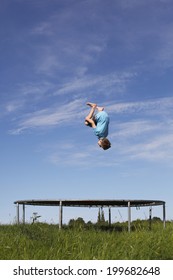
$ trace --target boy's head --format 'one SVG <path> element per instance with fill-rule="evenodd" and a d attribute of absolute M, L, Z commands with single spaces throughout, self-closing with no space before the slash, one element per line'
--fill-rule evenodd
<path fill-rule="evenodd" d="M 98 145 L 105 150 L 109 149 L 111 146 L 111 145 L 110 141 L 106 138 L 101 138 L 100 140 L 99 138 Z"/>

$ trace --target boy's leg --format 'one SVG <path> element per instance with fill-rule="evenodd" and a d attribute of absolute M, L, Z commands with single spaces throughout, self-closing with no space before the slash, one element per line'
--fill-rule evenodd
<path fill-rule="evenodd" d="M 97 108 L 97 104 L 91 103 L 87 103 L 87 106 L 88 104 L 91 108 L 89 113 L 86 118 L 92 119 L 93 116 L 96 108 Z"/>
<path fill-rule="evenodd" d="M 86 117 L 85 120 L 85 124 L 88 125 L 93 126 L 91 127 L 96 127 L 95 124 L 94 120 L 93 119 L 94 113 L 97 106 L 96 104 L 92 103 L 87 103 L 87 106 L 88 104 L 91 108 L 89 113 Z"/>
<path fill-rule="evenodd" d="M 100 107 L 95 104 L 96 103 L 92 103 L 88 102 L 87 105 L 89 105 L 91 107 L 96 107 L 96 108 L 99 112 L 104 110 L 104 107 Z"/>
<path fill-rule="evenodd" d="M 89 102 L 86 103 L 86 104 L 91 107 L 97 107 L 97 104 Z"/>

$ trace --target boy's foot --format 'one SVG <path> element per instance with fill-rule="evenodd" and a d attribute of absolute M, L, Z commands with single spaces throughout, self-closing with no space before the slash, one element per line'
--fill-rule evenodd
<path fill-rule="evenodd" d="M 104 107 L 98 107 L 97 105 L 97 110 L 99 111 L 103 111 L 104 109 Z"/>
<path fill-rule="evenodd" d="M 86 103 L 86 104 L 91 107 L 96 108 L 97 106 L 97 104 L 89 102 Z"/>

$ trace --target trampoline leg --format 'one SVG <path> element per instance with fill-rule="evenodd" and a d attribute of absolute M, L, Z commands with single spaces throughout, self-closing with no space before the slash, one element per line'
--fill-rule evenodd
<path fill-rule="evenodd" d="M 163 204 L 163 226 L 165 229 L 166 225 L 166 214 L 165 201 Z"/>
<path fill-rule="evenodd" d="M 152 207 L 150 207 L 149 210 L 149 230 L 151 230 L 152 218 Z"/>
<path fill-rule="evenodd" d="M 62 201 L 60 201 L 59 206 L 59 229 L 63 228 L 62 227 Z"/>
<path fill-rule="evenodd" d="M 128 232 L 132 231 L 131 230 L 131 210 L 130 201 L 128 201 Z"/>
<path fill-rule="evenodd" d="M 17 213 L 16 218 L 17 224 L 19 224 L 19 204 L 17 202 L 17 207 L 16 208 L 17 212 L 16 215 Z"/>
<path fill-rule="evenodd" d="M 25 224 L 25 204 L 23 204 L 23 224 Z"/>
<path fill-rule="evenodd" d="M 109 207 L 109 226 L 111 226 L 111 207 Z"/>

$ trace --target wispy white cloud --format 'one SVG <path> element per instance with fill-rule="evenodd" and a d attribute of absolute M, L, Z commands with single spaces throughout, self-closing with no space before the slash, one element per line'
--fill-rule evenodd
<path fill-rule="evenodd" d="M 22 106 L 23 108 L 23 102 L 14 101 L 10 101 L 12 102 L 8 102 L 5 106 L 5 109 L 6 113 L 12 113 L 18 111 Z"/>
<path fill-rule="evenodd" d="M 123 151 L 124 155 L 128 158 L 133 159 L 153 161 L 160 161 L 165 162 L 169 161 L 173 159 L 173 134 L 169 134 L 161 135 L 161 132 L 158 136 L 158 134 L 152 137 L 150 136 L 148 140 L 141 143 L 136 144 L 132 144 L 125 147 Z"/>
<path fill-rule="evenodd" d="M 122 123 L 118 123 L 114 124 L 114 131 L 115 132 L 111 133 L 111 138 L 116 140 L 117 139 L 125 139 L 134 138 L 141 135 L 144 135 L 158 131 L 160 131 L 165 128 L 164 127 L 164 125 L 166 124 L 155 121 L 143 120 L 138 120 L 134 121 L 130 121 Z"/>
<path fill-rule="evenodd" d="M 79 142 L 77 146 L 72 144 L 70 141 L 70 147 L 63 147 L 60 143 L 61 149 L 55 147 L 55 149 L 49 152 L 48 160 L 53 164 L 58 165 L 74 166 L 78 166 L 82 168 L 90 168 L 96 166 L 104 167 L 108 167 L 119 166 L 124 162 L 143 161 L 163 163 L 169 162 L 173 160 L 173 134 L 170 127 L 162 131 L 164 124 L 160 125 L 158 124 L 154 127 L 152 127 L 152 122 L 150 123 L 136 122 L 136 124 L 130 124 L 122 125 L 122 128 L 118 127 L 119 131 L 115 134 L 111 134 L 110 137 L 112 144 L 111 150 L 105 151 L 101 150 L 103 149 L 98 149 L 97 144 L 92 146 L 87 144 L 80 146 Z M 127 125 L 130 128 L 123 128 Z M 171 127 L 173 128 L 173 124 Z M 139 130 L 138 132 L 137 127 Z"/>
<path fill-rule="evenodd" d="M 156 54 L 157 57 L 155 58 L 160 62 L 160 66 L 163 68 L 167 68 L 166 69 L 173 66 L 173 33 L 172 35 L 173 24 L 168 24 L 166 25 L 161 27 L 160 34 L 159 33 L 160 41 L 160 48 L 159 48 L 157 53 Z"/>
<path fill-rule="evenodd" d="M 32 113 L 32 111 L 41 106 L 42 102 L 49 99 L 54 88 L 53 84 L 52 84 L 48 82 L 34 82 L 36 83 L 26 82 L 28 83 L 23 83 L 15 85 L 14 86 L 13 91 L 9 91 L 7 100 L 1 103 L 1 109 L 2 107 L 1 113 L 4 112 L 3 114 L 4 116 L 9 115 L 13 115 L 14 113 L 20 117 L 21 117 L 21 114 L 26 114 L 30 112 Z"/>
<path fill-rule="evenodd" d="M 98 147 L 97 143 L 93 146 L 84 144 L 86 145 L 81 146 L 80 143 L 72 145 L 72 142 L 69 143 L 70 147 L 68 147 L 68 141 L 65 147 L 62 142 L 61 144 L 60 142 L 61 149 L 54 147 L 53 151 L 51 146 L 51 151 L 49 151 L 49 155 L 47 159 L 50 162 L 58 166 L 77 166 L 81 168 L 89 169 L 94 166 L 107 167 L 113 166 L 118 164 L 117 159 L 112 157 L 110 151 L 106 152 L 99 148 Z"/>
<path fill-rule="evenodd" d="M 29 129 L 40 128 L 40 129 L 62 124 L 63 123 L 72 123 L 71 120 L 73 120 L 75 115 L 75 120 L 77 120 L 82 114 L 81 109 L 83 102 L 82 100 L 76 100 L 64 105 L 57 105 L 56 107 L 39 110 L 34 113 L 33 112 L 22 116 L 22 120 L 20 121 L 19 122 L 17 128 L 14 129 L 9 132 L 12 134 L 17 134 L 21 133 L 25 130 Z"/>
<path fill-rule="evenodd" d="M 111 73 L 106 75 L 94 76 L 86 76 L 82 78 L 76 79 L 73 80 L 65 84 L 63 84 L 61 88 L 57 90 L 56 95 L 65 94 L 73 92 L 79 92 L 90 89 L 95 92 L 95 94 L 101 93 L 105 95 L 108 95 L 112 93 L 117 94 L 115 93 L 120 93 L 124 92 L 129 82 L 133 80 L 134 79 L 136 79 L 137 73 L 129 72 L 125 72 L 121 73 Z"/>
<path fill-rule="evenodd" d="M 63 74 L 69 77 L 79 76 L 89 70 L 92 65 L 97 62 L 99 55 L 104 51 L 105 47 L 104 39 L 101 43 L 97 37 L 86 43 L 79 38 L 72 42 L 69 38 L 63 38 L 61 39 L 55 36 L 53 44 L 43 44 L 39 49 L 39 53 L 34 63 L 34 69 L 37 74 L 42 74 L 55 77 Z M 85 69 L 85 72 L 80 72 L 79 69 Z"/>
<path fill-rule="evenodd" d="M 29 33 L 31 41 L 33 40 L 37 42 L 34 46 L 33 50 L 37 53 L 34 64 L 35 72 L 38 74 L 42 74 L 50 76 L 58 76 L 58 71 L 62 77 L 62 73 L 66 75 L 74 76 L 79 73 L 79 69 L 87 69 L 97 61 L 98 57 L 105 49 L 106 45 L 105 36 L 99 36 L 95 31 L 91 32 L 91 30 L 84 27 L 83 32 L 81 32 L 81 19 L 83 21 L 80 9 L 85 15 L 85 9 L 84 11 L 80 2 L 77 6 L 75 3 L 76 9 L 69 4 L 65 9 L 56 9 L 56 11 L 48 17 L 46 21 L 38 22 L 38 24 L 34 25 Z M 41 45 L 38 39 L 41 38 Z M 87 18 L 90 17 L 87 13 Z"/>
<path fill-rule="evenodd" d="M 53 35 L 52 26 L 51 22 L 49 21 L 45 21 L 40 23 L 32 29 L 30 33 L 32 35 L 37 35 L 35 36 L 41 35 L 45 36 L 49 35 Z"/>
<path fill-rule="evenodd" d="M 170 111 L 173 106 L 173 98 L 171 97 L 166 97 L 164 98 L 157 98 L 149 100 L 141 101 L 130 102 L 126 102 L 109 105 L 108 104 L 107 108 L 109 111 L 109 112 L 118 114 L 126 112 L 131 113 L 143 113 L 153 115 L 163 115 L 163 116 L 169 114 Z"/>
<path fill-rule="evenodd" d="M 75 79 L 70 82 L 55 86 L 57 85 L 50 83 L 45 83 L 20 85 L 20 93 L 18 99 L 25 108 L 25 113 L 19 116 L 21 120 L 18 123 L 17 128 L 11 131 L 11 133 L 20 133 L 26 129 L 30 128 L 31 129 L 36 127 L 41 128 L 58 125 L 63 123 L 67 123 L 75 112 L 77 121 L 77 116 L 84 116 L 87 109 L 83 109 L 87 99 L 84 95 L 90 96 L 87 91 L 91 90 L 94 94 L 94 99 L 96 100 L 98 95 L 106 96 L 111 94 L 111 92 L 118 94 L 123 92 L 127 85 L 132 79 L 136 78 L 136 73 L 123 72 L 125 73 L 112 73 L 108 75 L 94 76 L 86 76 L 85 78 Z M 63 105 L 61 103 L 57 105 L 57 108 L 55 108 L 56 101 L 50 103 L 49 107 L 45 107 L 41 108 L 41 102 L 53 98 L 55 99 L 57 95 L 71 95 L 72 93 L 76 101 L 69 102 L 69 104 Z M 7 106 L 8 112 L 12 112 L 15 103 L 10 102 Z M 108 108 L 113 111 L 114 104 Z M 39 103 L 39 110 L 35 110 L 38 106 Z M 78 112 L 76 115 L 76 111 Z"/>
<path fill-rule="evenodd" d="M 15 86 L 13 90 L 13 96 L 4 105 L 4 110 L 8 113 L 12 113 L 18 109 L 20 109 L 20 114 L 23 108 L 23 113 L 27 119 L 32 123 L 34 118 L 40 118 L 40 123 L 47 123 L 43 119 L 44 115 L 47 120 L 49 119 L 51 124 L 53 119 L 56 119 L 57 113 L 58 112 L 54 113 L 55 109 L 54 108 L 57 101 L 56 100 L 57 98 L 65 95 L 69 100 L 76 99 L 83 99 L 83 106 L 89 97 L 93 99 L 93 95 L 95 101 L 102 96 L 103 99 L 109 96 L 110 99 L 112 99 L 111 95 L 114 97 L 120 94 L 124 93 L 129 83 L 136 79 L 137 74 L 132 72 L 124 72 L 116 73 L 117 72 L 104 75 L 86 75 L 83 77 L 78 77 L 70 79 L 67 81 L 57 81 L 53 82 L 49 81 L 29 82 L 21 84 Z M 137 107 L 137 105 L 133 104 L 114 104 L 108 106 L 110 111 L 119 112 L 126 109 Z M 49 106 L 47 109 L 43 103 L 49 102 Z M 61 102 L 58 106 L 58 110 L 62 109 L 61 108 Z M 81 69 L 80 71 L 85 71 L 85 69 Z M 19 118 L 23 118 L 21 114 Z"/>
<path fill-rule="evenodd" d="M 152 122 L 148 122 L 147 116 L 152 117 L 160 116 L 161 119 L 167 117 L 166 121 L 170 119 L 171 111 L 173 104 L 173 98 L 171 97 L 169 98 L 162 98 L 153 100 L 149 100 L 138 102 L 134 102 L 114 104 L 107 104 L 106 109 L 111 115 L 111 124 L 113 128 L 115 126 L 116 133 L 111 136 L 119 134 L 127 136 L 128 132 L 135 134 L 139 134 L 141 131 L 145 132 L 158 129 L 160 125 L 157 120 Z M 50 104 L 50 106 L 46 108 L 40 109 L 34 112 L 27 113 L 20 116 L 21 120 L 20 119 L 17 125 L 17 128 L 13 130 L 13 134 L 16 131 L 21 132 L 26 129 L 41 128 L 46 128 L 52 126 L 63 124 L 67 124 L 75 116 L 76 121 L 80 120 L 82 116 L 84 118 L 88 111 L 85 106 L 85 102 L 87 101 L 85 97 L 81 98 L 75 100 L 65 104 Z M 133 121 L 125 123 L 119 124 L 113 120 L 115 116 L 123 113 L 132 117 L 135 113 L 135 115 L 139 113 L 140 119 Z M 14 104 L 9 104 L 8 110 L 11 111 L 15 109 Z M 76 83 L 72 88 L 68 89 L 68 93 L 69 91 L 77 87 Z M 119 127 L 119 131 L 117 133 L 117 127 Z M 81 84 L 79 87 L 85 86 Z"/>
<path fill-rule="evenodd" d="M 79 166 L 85 168 L 97 165 L 98 166 L 102 166 L 109 167 L 118 165 L 125 161 L 127 162 L 139 160 L 163 162 L 167 162 L 173 160 L 173 122 L 170 115 L 164 116 L 162 120 L 156 117 L 146 118 L 145 114 L 140 114 L 140 117 L 135 120 L 127 121 L 118 121 L 112 117 L 110 125 L 111 127 L 111 132 L 109 136 L 112 143 L 111 149 L 105 152 L 98 148 L 96 143 L 92 147 L 90 144 L 82 142 L 77 145 L 72 142 L 60 143 L 61 149 L 54 147 L 54 149 L 50 151 L 48 159 L 54 164 L 58 165 Z M 140 103 L 141 110 L 153 111 L 153 106 L 155 109 L 155 113 L 164 114 L 164 112 L 170 110 L 172 98 L 163 98 L 163 99 L 148 101 Z M 124 105 L 129 114 L 129 115 L 136 111 L 137 104 L 135 101 L 133 111 Z"/>
<path fill-rule="evenodd" d="M 160 121 L 156 119 L 144 120 L 138 120 L 124 123 L 120 123 L 115 126 L 115 131 L 110 136 L 117 150 L 118 156 L 123 160 L 137 160 L 160 161 L 165 162 L 169 161 L 173 159 L 173 124 L 172 120 L 168 118 L 168 119 Z"/>

